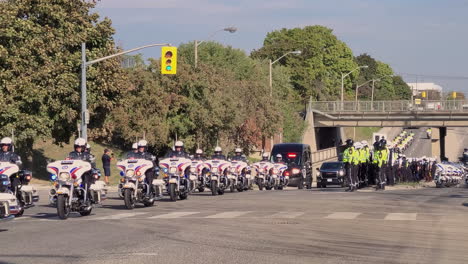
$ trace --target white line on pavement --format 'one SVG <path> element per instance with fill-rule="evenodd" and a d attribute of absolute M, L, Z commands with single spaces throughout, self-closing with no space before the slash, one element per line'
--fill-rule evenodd
<path fill-rule="evenodd" d="M 249 213 L 252 211 L 235 211 L 231 212 L 226 212 L 220 213 L 213 215 L 207 216 L 204 218 L 233 218 L 238 217 Z"/>
<path fill-rule="evenodd" d="M 304 212 L 279 212 L 272 215 L 266 216 L 264 217 L 266 218 L 290 218 L 288 219 L 295 218 L 301 216 L 305 214 Z"/>
<path fill-rule="evenodd" d="M 385 220 L 404 220 L 408 221 L 408 220 L 412 221 L 416 220 L 417 214 L 415 213 L 390 213 L 386 215 Z"/>
<path fill-rule="evenodd" d="M 169 213 L 155 216 L 151 217 L 148 218 L 150 219 L 170 219 L 182 217 L 191 215 L 201 213 L 199 212 L 172 212 L 174 213 Z"/>
<path fill-rule="evenodd" d="M 125 213 L 113 215 L 109 215 L 109 216 L 95 218 L 89 220 L 113 220 L 117 219 L 128 218 L 139 215 L 145 214 L 147 213 L 141 212 L 137 212 L 133 213 Z"/>
<path fill-rule="evenodd" d="M 333 213 L 325 217 L 325 218 L 330 219 L 345 219 L 350 220 L 354 219 L 360 215 L 361 215 L 361 213 L 351 212 L 335 212 L 337 213 Z"/>

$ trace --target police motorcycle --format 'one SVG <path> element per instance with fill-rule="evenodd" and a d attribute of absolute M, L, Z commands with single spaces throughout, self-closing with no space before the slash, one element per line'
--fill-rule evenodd
<path fill-rule="evenodd" d="M 19 204 L 25 209 L 29 208 L 34 206 L 34 203 L 39 201 L 39 196 L 37 191 L 35 187 L 29 184 L 32 178 L 32 172 L 28 170 L 20 170 L 15 176 L 11 176 L 17 178 L 19 184 L 16 185 L 13 191 L 16 195 Z"/>
<path fill-rule="evenodd" d="M 231 160 L 231 173 L 232 177 L 236 179 L 235 184 L 236 182 L 235 186 L 231 185 L 231 192 L 233 191 L 232 188 L 236 188 L 238 192 L 247 191 L 250 187 L 251 183 L 250 168 L 247 162 L 238 160 Z"/>
<path fill-rule="evenodd" d="M 209 181 L 207 175 L 209 168 L 205 163 L 203 160 L 192 160 L 191 166 L 190 167 L 191 191 L 198 189 L 199 192 L 204 192 L 206 186 L 210 187 L 209 186 Z"/>
<path fill-rule="evenodd" d="M 209 185 L 213 196 L 214 195 L 223 195 L 226 189 L 229 185 L 229 181 L 228 176 L 230 173 L 231 163 L 225 160 L 212 159 L 205 162 L 206 165 L 209 169 L 208 173 L 209 181 Z"/>
<path fill-rule="evenodd" d="M 155 179 L 152 183 L 156 190 L 156 193 L 152 191 L 149 184 L 145 182 L 147 171 L 153 168 L 153 163 L 151 160 L 130 158 L 118 162 L 117 166 L 120 171 L 122 188 L 121 186 L 121 192 L 123 193 L 124 203 L 127 209 L 133 209 L 137 203 L 142 203 L 146 207 L 153 206 L 158 194 L 158 190 L 161 191 L 161 184 L 160 180 Z"/>
<path fill-rule="evenodd" d="M 93 192 L 91 189 L 84 185 L 82 178 L 83 174 L 88 173 L 92 171 L 92 167 L 89 162 L 81 160 L 60 160 L 47 164 L 47 170 L 50 174 L 51 180 L 55 182 L 55 187 L 50 192 L 51 199 L 56 206 L 58 215 L 60 219 L 67 219 L 71 211 L 72 212 L 78 212 L 83 216 L 90 215 L 93 207 L 92 200 L 92 195 L 88 195 L 88 191 Z M 94 174 L 93 177 L 97 177 Z"/>
<path fill-rule="evenodd" d="M 461 178 L 457 177 L 456 170 L 450 164 L 446 163 L 441 163 L 443 164 L 436 164 L 436 170 L 434 180 L 435 183 L 437 188 L 448 187 L 458 184 Z"/>
<path fill-rule="evenodd" d="M 0 220 L 9 220 L 17 216 L 21 216 L 24 212 L 24 207 L 20 203 L 15 194 L 10 190 L 11 186 L 10 177 L 15 174 L 19 173 L 19 167 L 15 164 L 8 162 L 0 162 Z"/>
<path fill-rule="evenodd" d="M 121 180 L 117 187 L 118 189 L 117 191 L 119 198 L 124 199 L 124 189 L 122 188 L 123 186 L 122 180 Z M 135 153 L 138 152 L 138 142 L 137 144 L 136 142 L 132 144 L 132 148 L 131 152 L 128 154 L 127 155 L 127 156 L 131 153 Z"/>
<path fill-rule="evenodd" d="M 272 176 L 269 176 L 273 179 L 274 183 L 273 188 L 276 190 L 282 190 L 288 185 L 289 181 L 289 171 L 287 171 L 288 167 L 286 164 L 282 163 L 274 163 L 271 169 L 269 174 Z"/>
<path fill-rule="evenodd" d="M 182 200 L 187 199 L 189 194 L 191 190 L 191 183 L 192 181 L 194 186 L 197 179 L 197 177 L 189 173 L 191 168 L 192 161 L 190 159 L 182 157 L 173 157 L 160 160 L 159 165 L 161 169 L 160 172 L 163 176 L 167 191 L 171 201 L 177 201 L 177 196 Z"/>
<path fill-rule="evenodd" d="M 266 179 L 269 174 L 270 168 L 272 167 L 272 163 L 268 160 L 269 155 L 265 152 L 262 156 L 262 161 L 254 163 L 252 167 L 256 173 L 255 180 L 256 183 L 259 189 L 259 190 L 263 190 L 266 185 Z"/>

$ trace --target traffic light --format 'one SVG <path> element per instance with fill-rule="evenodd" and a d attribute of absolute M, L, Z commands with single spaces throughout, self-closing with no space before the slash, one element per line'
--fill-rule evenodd
<path fill-rule="evenodd" d="M 452 92 L 452 98 L 455 99 L 457 98 L 457 92 L 453 91 L 455 92 Z"/>
<path fill-rule="evenodd" d="M 422 98 L 426 98 L 427 94 L 424 90 L 421 94 Z"/>
<path fill-rule="evenodd" d="M 166 47 L 162 47 L 161 52 L 162 50 L 161 57 L 161 74 L 176 74 L 177 68 L 177 47 L 172 47 L 164 46 Z"/>

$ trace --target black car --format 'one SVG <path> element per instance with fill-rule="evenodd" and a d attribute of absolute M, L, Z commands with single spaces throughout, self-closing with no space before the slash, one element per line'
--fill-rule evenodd
<path fill-rule="evenodd" d="M 329 185 L 338 185 L 345 188 L 345 166 L 343 162 L 324 162 L 319 169 L 317 167 L 317 188 L 325 188 Z"/>
<path fill-rule="evenodd" d="M 283 143 L 281 144 L 274 144 L 271 154 L 271 161 L 274 162 L 277 154 L 281 154 L 283 159 L 288 165 L 288 170 L 284 173 L 290 177 L 289 186 L 299 187 L 298 188 L 303 190 L 304 184 L 308 190 L 312 185 L 312 168 L 311 151 L 310 146 L 306 144 L 296 143 Z"/>

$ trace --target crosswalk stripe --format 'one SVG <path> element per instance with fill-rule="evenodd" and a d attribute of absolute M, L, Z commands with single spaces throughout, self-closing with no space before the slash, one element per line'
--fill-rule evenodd
<path fill-rule="evenodd" d="M 151 217 L 148 218 L 152 219 L 169 219 L 182 217 L 191 215 L 200 213 L 198 212 L 172 212 L 174 213 L 169 213 L 155 216 Z"/>
<path fill-rule="evenodd" d="M 360 215 L 361 215 L 361 213 L 351 212 L 335 212 L 337 213 L 333 213 L 325 217 L 325 218 L 330 219 L 345 219 L 350 220 L 354 219 Z"/>
<path fill-rule="evenodd" d="M 14 220 L 16 221 L 21 220 L 25 220 L 33 218 L 29 216 L 23 216 L 21 217 L 15 217 Z"/>
<path fill-rule="evenodd" d="M 385 220 L 409 220 L 413 221 L 416 220 L 417 214 L 415 213 L 390 213 L 386 215 Z"/>
<path fill-rule="evenodd" d="M 230 212 L 226 212 L 220 213 L 213 215 L 207 216 L 204 218 L 233 218 L 238 217 L 249 213 L 252 211 L 234 211 Z"/>
<path fill-rule="evenodd" d="M 133 217 L 138 215 L 147 214 L 143 212 L 136 212 L 134 213 L 125 213 L 113 215 L 106 216 L 102 217 L 95 218 L 92 220 L 114 220 L 118 219 L 127 218 Z"/>
<path fill-rule="evenodd" d="M 304 212 L 279 212 L 269 216 L 266 216 L 266 218 L 286 218 L 290 219 L 295 218 L 301 216 L 305 214 Z"/>

